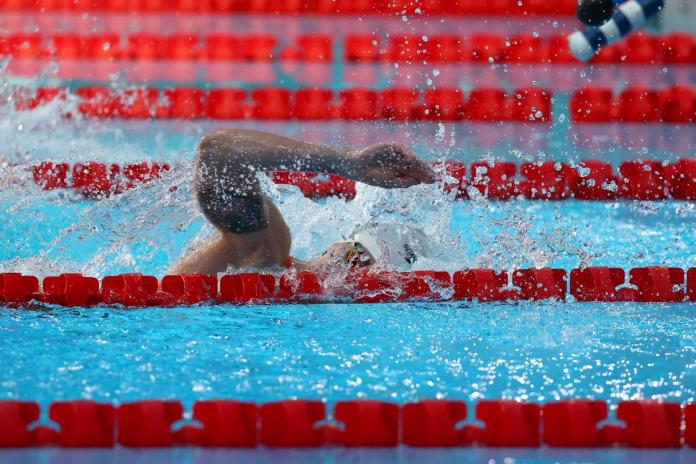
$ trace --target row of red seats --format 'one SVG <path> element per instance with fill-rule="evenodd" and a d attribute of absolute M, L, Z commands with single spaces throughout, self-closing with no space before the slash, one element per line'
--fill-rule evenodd
<path fill-rule="evenodd" d="M 521 34 L 508 37 L 491 33 L 478 33 L 465 38 L 455 35 L 436 35 L 432 36 L 414 35 L 392 36 L 386 46 L 379 35 L 358 35 L 348 36 L 345 43 L 345 57 L 346 61 L 363 62 L 392 61 L 414 63 L 431 62 L 429 63 L 447 62 L 514 63 L 579 63 L 569 50 L 567 37 L 563 35 L 544 37 L 538 37 L 528 34 Z M 598 63 L 634 64 L 681 64 L 696 63 L 696 37 L 684 33 L 656 36 L 637 33 L 618 43 L 604 48 L 591 62 Z"/>
<path fill-rule="evenodd" d="M 571 15 L 575 13 L 576 0 L 556 0 L 552 2 L 545 0 L 476 0 L 1 0 L 0 11 L 32 10 L 55 11 L 124 12 L 128 11 L 149 12 L 218 13 L 305 14 L 375 14 L 392 15 L 415 14 L 421 15 L 434 14 L 527 15 L 531 14 L 552 15 Z"/>
<path fill-rule="evenodd" d="M 600 400 L 570 400 L 551 402 L 542 405 L 505 400 L 483 400 L 476 403 L 474 417 L 484 425 L 459 424 L 467 418 L 467 403 L 454 400 L 427 400 L 402 405 L 372 400 L 339 401 L 334 405 L 332 419 L 328 419 L 325 402 L 309 400 L 290 400 L 258 404 L 229 400 L 198 401 L 193 405 L 192 418 L 200 425 L 186 424 L 174 430 L 173 423 L 183 420 L 184 406 L 178 401 L 149 400 L 115 405 L 90 401 L 65 401 L 51 403 L 48 416 L 60 429 L 45 425 L 27 427 L 39 419 L 39 405 L 33 402 L 0 401 L 0 447 L 58 446 L 75 448 L 124 446 L 129 447 L 159 447 L 182 446 L 249 448 L 261 445 L 272 447 L 309 447 L 332 446 L 361 447 L 394 447 L 400 444 L 415 447 L 497 446 L 516 447 L 592 447 L 623 446 L 639 448 L 680 448 L 684 445 L 696 448 L 696 405 L 641 400 L 621 401 L 616 410 L 616 418 L 626 425 L 598 425 L 608 418 L 608 404 Z"/>
<path fill-rule="evenodd" d="M 507 200 L 521 197 L 540 200 L 557 200 L 572 199 L 597 201 L 623 199 L 652 200 L 696 200 L 696 158 L 686 158 L 671 163 L 649 160 L 626 161 L 619 165 L 618 175 L 614 174 L 612 164 L 595 160 L 582 161 L 575 168 L 565 163 L 551 161 L 523 163 L 519 166 L 512 162 L 476 162 L 471 164 L 469 178 L 466 165 L 456 161 L 434 164 L 440 175 L 443 191 L 457 199 L 468 199 L 472 194 L 482 195 L 491 200 Z M 43 162 L 33 167 L 33 178 L 37 185 L 44 190 L 67 188 L 79 189 L 88 197 L 97 198 L 115 193 L 158 178 L 170 166 L 144 162 L 127 165 L 122 169 L 117 165 L 95 162 L 75 164 L 72 169 L 68 163 Z M 337 196 L 350 201 L 356 197 L 356 182 L 333 175 L 318 175 L 310 173 L 280 171 L 270 174 L 276 184 L 297 186 L 307 198 L 321 198 Z"/>
<path fill-rule="evenodd" d="M 116 93 L 105 87 L 81 87 L 75 91 L 78 101 L 78 110 L 83 116 L 107 118 L 118 117 L 123 118 L 230 119 L 253 118 L 268 120 L 327 120 L 339 118 L 346 120 L 436 120 L 505 121 L 547 123 L 551 122 L 552 92 L 536 87 L 520 88 L 509 94 L 500 89 L 485 88 L 471 91 L 467 99 L 464 91 L 456 88 L 429 89 L 421 93 L 414 89 L 396 88 L 380 91 L 358 88 L 341 91 L 336 95 L 329 89 L 308 88 L 295 91 L 279 88 L 256 89 L 250 92 L 240 89 L 214 89 L 207 91 L 198 88 L 180 87 L 160 91 L 150 88 L 131 89 Z M 38 88 L 34 95 L 18 94 L 16 101 L 17 110 L 29 109 L 68 97 L 67 88 Z M 341 103 L 333 104 L 337 96 Z M 249 95 L 253 103 L 246 103 Z"/>
<path fill-rule="evenodd" d="M 340 284 L 326 282 L 323 275 L 311 272 L 289 272 L 279 275 L 249 273 L 224 275 L 218 280 L 216 276 L 198 275 L 167 275 L 160 282 L 153 276 L 130 274 L 103 277 L 101 285 L 96 278 L 75 274 L 45 277 L 40 290 L 38 277 L 12 273 L 0 274 L 0 302 L 16 305 L 23 305 L 33 301 L 66 306 L 91 306 L 97 304 L 117 304 L 130 307 L 189 305 L 204 302 L 211 302 L 242 304 L 252 302 L 299 302 L 303 303 L 336 302 L 381 303 L 400 301 L 423 301 L 468 300 L 489 301 L 566 299 L 569 293 L 577 301 L 613 301 L 668 302 L 696 301 L 696 267 L 685 271 L 680 268 L 654 266 L 630 269 L 627 283 L 624 270 L 618 268 L 592 267 L 572 270 L 569 277 L 564 270 L 546 268 L 496 272 L 492 270 L 476 269 L 459 271 L 452 274 L 436 271 L 391 272 L 375 269 L 351 271 Z"/>
<path fill-rule="evenodd" d="M 616 97 L 610 89 L 597 87 L 587 87 L 574 91 L 570 101 L 570 113 L 573 120 L 577 122 L 587 123 L 616 121 L 637 123 L 642 122 L 696 123 L 696 88 L 685 86 L 675 86 L 661 90 L 657 90 L 640 87 L 628 87 Z"/>
<path fill-rule="evenodd" d="M 237 36 L 226 34 L 213 34 L 200 37 L 195 34 L 158 35 L 146 33 L 131 35 L 124 46 L 118 34 L 96 34 L 92 35 L 58 34 L 48 37 L 33 33 L 0 37 L 0 55 L 11 55 L 17 58 L 37 58 L 52 57 L 61 59 L 204 60 L 215 62 L 235 60 L 268 61 L 277 58 L 329 63 L 333 57 L 333 41 L 330 35 L 307 35 L 298 37 L 295 42 L 279 49 L 278 39 L 270 34 L 258 34 L 246 36 Z M 480 33 L 466 38 L 455 35 L 393 35 L 386 46 L 379 35 L 350 35 L 345 40 L 345 60 L 352 62 L 369 62 L 390 61 L 414 63 L 428 62 L 433 63 L 476 62 L 487 63 L 578 63 L 569 50 L 566 37 L 561 35 L 542 38 L 524 34 L 507 37 L 498 34 Z M 696 38 L 690 34 L 676 33 L 662 36 L 636 34 L 619 43 L 605 48 L 594 59 L 595 63 L 640 64 L 683 64 L 696 63 Z"/>

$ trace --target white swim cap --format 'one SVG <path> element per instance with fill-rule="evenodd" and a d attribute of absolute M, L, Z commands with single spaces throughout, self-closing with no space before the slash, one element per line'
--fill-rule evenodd
<path fill-rule="evenodd" d="M 420 229 L 402 224 L 391 223 L 370 224 L 355 234 L 353 240 L 364 246 L 374 258 L 377 264 L 400 271 L 407 271 L 420 258 L 426 257 L 429 253 L 428 238 Z"/>

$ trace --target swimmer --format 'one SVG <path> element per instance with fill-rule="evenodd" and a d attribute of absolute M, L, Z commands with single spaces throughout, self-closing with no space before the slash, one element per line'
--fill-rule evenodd
<path fill-rule="evenodd" d="M 290 257 L 292 237 L 280 211 L 262 191 L 257 171 L 289 170 L 333 174 L 382 188 L 407 188 L 419 184 L 436 182 L 435 174 L 428 164 L 398 144 L 384 143 L 357 150 L 316 145 L 268 133 L 234 129 L 216 131 L 204 136 L 198 146 L 194 169 L 194 192 L 203 214 L 219 232 L 214 238 L 186 255 L 170 270 L 169 274 L 216 274 L 232 268 L 250 268 L 261 269 L 282 267 L 321 272 L 336 268 L 367 267 L 375 264 L 396 270 L 407 270 L 419 258 L 427 256 L 427 239 L 421 230 L 401 224 L 370 224 L 362 229 L 350 240 L 333 244 L 322 256 L 304 262 Z"/>

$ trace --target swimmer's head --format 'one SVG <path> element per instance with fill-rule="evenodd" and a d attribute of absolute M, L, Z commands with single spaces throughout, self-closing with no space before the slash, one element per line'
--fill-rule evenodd
<path fill-rule="evenodd" d="M 353 241 L 363 246 L 378 265 L 387 269 L 399 271 L 408 271 L 418 261 L 428 256 L 430 252 L 427 237 L 423 231 L 415 227 L 393 223 L 382 223 L 380 224 L 371 224 L 363 228 L 354 235 Z"/>

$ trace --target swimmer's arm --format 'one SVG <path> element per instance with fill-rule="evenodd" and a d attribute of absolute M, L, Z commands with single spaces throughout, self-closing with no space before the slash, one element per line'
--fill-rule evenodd
<path fill-rule="evenodd" d="M 228 174 L 236 173 L 246 176 L 250 170 L 262 170 L 266 171 L 285 170 L 336 174 L 340 176 L 374 185 L 388 188 L 405 187 L 422 183 L 432 183 L 435 179 L 435 175 L 429 166 L 402 146 L 395 144 L 379 144 L 360 150 L 333 147 L 305 142 L 265 132 L 237 129 L 215 131 L 203 137 L 198 147 L 199 157 L 204 163 L 218 168 L 228 170 Z"/>

